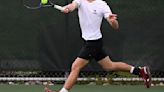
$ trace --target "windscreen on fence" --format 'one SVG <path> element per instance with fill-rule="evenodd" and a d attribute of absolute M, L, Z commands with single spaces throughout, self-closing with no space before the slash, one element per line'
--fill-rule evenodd
<path fill-rule="evenodd" d="M 73 12 L 68 14 L 64 14 L 57 10 L 52 8 L 43 8 L 35 10 L 31 10 L 24 7 L 21 0 L 12 0 L 9 2 L 4 0 L 3 3 L 0 3 L 0 9 L 1 13 L 0 18 L 0 70 L 32 70 L 55 71 L 69 71 L 72 63 L 76 57 L 82 46 L 83 42 L 81 38 L 80 30 L 78 20 L 77 9 Z M 164 46 L 164 25 L 163 27 L 164 13 L 163 7 L 164 0 L 106 0 L 109 5 L 114 13 L 118 14 L 118 20 L 120 24 L 120 28 L 119 31 L 114 31 L 105 20 L 103 20 L 102 29 L 104 44 L 107 52 L 110 56 L 113 61 L 120 61 L 120 60 L 133 65 L 138 66 L 146 65 L 150 66 L 153 71 L 164 71 L 164 60 L 163 56 Z M 98 71 L 102 69 L 97 65 L 97 63 L 91 61 L 91 63 L 84 68 L 84 71 Z M 71 0 L 58 0 L 60 5 L 64 5 L 71 2 Z"/>

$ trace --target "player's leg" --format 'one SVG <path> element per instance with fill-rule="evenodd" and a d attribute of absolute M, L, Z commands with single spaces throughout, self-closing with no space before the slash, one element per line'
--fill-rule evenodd
<path fill-rule="evenodd" d="M 150 71 L 148 67 L 144 67 L 138 68 L 140 67 L 135 67 L 131 65 L 121 62 L 112 62 L 112 61 L 107 55 L 106 57 L 102 59 L 98 62 L 102 67 L 103 69 L 107 71 L 112 71 L 110 70 L 115 71 L 128 71 L 133 74 L 141 76 L 144 80 L 146 87 L 149 88 L 151 84 L 151 80 Z"/>
<path fill-rule="evenodd" d="M 63 87 L 60 91 L 54 91 L 50 89 L 47 87 L 46 86 L 44 90 L 46 91 L 44 92 L 68 92 L 68 90 L 70 90 L 73 86 L 77 80 L 80 70 L 86 65 L 87 65 L 89 61 L 85 59 L 79 58 L 80 57 L 76 58 L 73 64 L 72 63 L 71 71 L 66 81 L 65 82 L 64 86 Z"/>
<path fill-rule="evenodd" d="M 116 71 L 114 70 L 120 71 L 118 70 L 125 71 L 130 71 L 131 70 L 133 66 L 127 64 L 122 62 L 112 62 L 112 60 L 108 57 L 110 56 L 107 56 L 98 62 L 102 67 L 104 70 L 109 71 L 114 71 L 112 70 Z M 139 72 L 138 70 L 137 73 Z"/>
<path fill-rule="evenodd" d="M 91 50 L 89 49 L 90 47 L 90 43 L 89 43 L 85 41 L 83 46 L 78 55 L 78 57 L 72 65 L 71 73 L 70 74 L 63 87 L 60 92 L 69 92 L 67 90 L 71 89 L 74 84 L 76 81 L 80 71 L 87 63 L 88 65 L 88 63 L 91 58 L 90 54 Z"/>
<path fill-rule="evenodd" d="M 85 59 L 79 58 L 77 58 L 72 65 L 71 71 L 69 76 L 68 77 L 68 78 L 65 83 L 63 87 L 64 90 L 66 89 L 67 90 L 71 89 L 74 84 L 76 81 L 78 77 L 80 70 L 87 64 L 88 64 L 89 61 Z M 59 92 L 67 92 L 67 91 L 60 90 L 62 91 Z"/>

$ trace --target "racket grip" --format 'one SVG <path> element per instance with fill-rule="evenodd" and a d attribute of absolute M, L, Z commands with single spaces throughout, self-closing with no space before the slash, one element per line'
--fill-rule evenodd
<path fill-rule="evenodd" d="M 63 7 L 58 5 L 54 5 L 54 9 L 55 8 L 61 11 L 64 11 L 64 8 Z"/>

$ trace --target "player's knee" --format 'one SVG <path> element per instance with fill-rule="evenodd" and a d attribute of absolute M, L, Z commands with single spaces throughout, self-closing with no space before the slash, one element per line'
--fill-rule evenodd
<path fill-rule="evenodd" d="M 112 61 L 110 64 L 103 66 L 103 69 L 106 71 L 110 71 L 114 70 L 114 67 Z"/>
<path fill-rule="evenodd" d="M 71 71 L 80 71 L 80 69 L 81 69 L 79 65 L 75 64 L 73 64 L 71 68 Z"/>

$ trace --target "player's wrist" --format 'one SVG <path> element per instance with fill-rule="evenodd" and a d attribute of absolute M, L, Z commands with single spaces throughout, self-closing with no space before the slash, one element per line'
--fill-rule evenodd
<path fill-rule="evenodd" d="M 67 4 L 69 5 L 64 6 L 64 8 L 63 12 L 65 13 L 69 13 L 71 10 L 71 4 Z"/>

